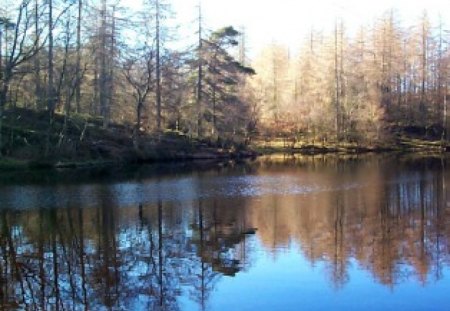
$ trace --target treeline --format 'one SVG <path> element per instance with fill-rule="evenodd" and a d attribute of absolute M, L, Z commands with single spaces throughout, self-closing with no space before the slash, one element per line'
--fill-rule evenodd
<path fill-rule="evenodd" d="M 303 140 L 314 141 L 332 140 L 370 143 L 387 140 L 394 133 L 403 132 L 436 138 L 444 138 L 447 127 L 447 114 L 446 97 L 448 93 L 448 84 L 450 53 L 448 47 L 448 35 L 441 20 L 433 24 L 425 12 L 415 25 L 403 28 L 395 11 L 391 10 L 375 20 L 370 26 L 362 26 L 356 31 L 349 31 L 343 20 L 336 20 L 334 30 L 328 33 L 311 29 L 298 54 L 292 55 L 286 47 L 274 44 L 266 48 L 254 62 L 254 68 L 258 74 L 252 81 L 253 94 L 260 104 L 262 133 L 273 136 L 289 138 L 295 141 Z"/>
<path fill-rule="evenodd" d="M 200 6 L 196 20 L 197 26 L 192 32 L 193 47 L 180 50 L 169 48 L 177 34 L 168 21 L 172 14 L 169 3 L 163 0 L 144 0 L 141 9 L 137 10 L 122 7 L 119 2 L 106 0 L 97 1 L 91 0 L 21 0 L 17 2 L 5 0 L 0 6 L 0 148 L 5 154 L 6 144 L 4 140 L 12 138 L 6 125 L 2 123 L 6 111 L 22 108 L 30 109 L 48 117 L 48 129 L 46 133 L 45 153 L 51 153 L 52 147 L 64 145 L 69 127 L 70 120 L 74 118 L 85 120 L 105 129 L 117 124 L 124 125 L 130 132 L 133 138 L 134 147 L 139 149 L 141 135 L 151 133 L 162 133 L 166 130 L 178 131 L 196 138 L 206 138 L 217 141 L 232 138 L 245 141 L 254 129 L 256 116 L 251 104 L 242 93 L 247 76 L 254 74 L 253 70 L 237 60 L 239 42 L 244 36 L 232 27 L 227 27 L 211 32 L 203 25 Z M 55 115 L 64 115 L 64 125 L 60 128 L 55 126 Z M 52 134 L 58 130 L 57 140 Z M 80 139 L 86 137 L 82 129 Z"/>
<path fill-rule="evenodd" d="M 44 155 L 74 139 L 72 121 L 77 120 L 77 132 L 80 142 L 87 137 L 91 126 L 104 129 L 119 125 L 131 139 L 134 150 L 140 150 L 150 134 L 159 137 L 166 131 L 181 133 L 191 138 L 216 142 L 233 141 L 246 144 L 254 137 L 288 139 L 294 142 L 345 141 L 372 144 L 389 141 L 393 134 L 404 132 L 444 140 L 447 127 L 447 104 L 449 60 L 448 35 L 442 21 L 432 23 L 425 12 L 414 26 L 401 26 L 395 10 L 388 11 L 369 26 L 363 26 L 356 31 L 347 29 L 344 21 L 336 20 L 334 30 L 329 33 L 312 29 L 298 53 L 292 55 L 287 47 L 275 44 L 266 47 L 249 67 L 246 61 L 244 35 L 231 26 L 209 32 L 203 22 L 201 7 L 193 18 L 197 21 L 190 38 L 178 38 L 170 18 L 173 14 L 168 0 L 144 0 L 139 10 L 121 7 L 120 2 L 85 0 L 22 0 L 18 2 L 7 0 L 0 4 L 0 152 L 5 155 L 14 146 L 15 130 L 24 125 L 11 125 L 5 113 L 17 119 L 17 113 L 7 113 L 25 108 L 35 112 L 48 125 L 32 132 L 43 137 L 37 140 Z M 191 48 L 172 48 L 177 41 L 191 41 Z M 28 144 L 30 139 L 25 136 L 20 138 Z"/>

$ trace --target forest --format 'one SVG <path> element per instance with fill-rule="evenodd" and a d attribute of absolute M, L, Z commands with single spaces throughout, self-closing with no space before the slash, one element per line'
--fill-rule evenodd
<path fill-rule="evenodd" d="M 256 53 L 248 53 L 245 29 L 237 25 L 212 30 L 205 25 L 200 2 L 190 39 L 177 37 L 177 29 L 170 20 L 177 20 L 168 0 L 145 0 L 140 9 L 132 9 L 110 0 L 23 0 L 17 1 L 3 0 L 0 8 L 0 157 L 15 159 L 46 159 L 54 157 L 65 160 L 103 158 L 126 159 L 185 158 L 200 150 L 196 157 L 206 157 L 214 149 L 214 155 L 223 155 L 225 150 L 238 150 L 278 141 L 289 147 L 348 144 L 373 148 L 390 148 L 405 143 L 406 137 L 430 141 L 446 150 L 448 74 L 450 55 L 448 47 L 448 32 L 442 20 L 432 21 L 425 12 L 411 25 L 403 25 L 394 9 L 389 10 L 355 31 L 346 27 L 345 20 L 336 18 L 334 30 L 328 32 L 312 28 L 297 52 L 275 42 Z M 180 48 L 182 40 L 192 42 Z"/>
<path fill-rule="evenodd" d="M 344 20 L 336 20 L 333 33 L 311 30 L 299 53 L 292 55 L 285 47 L 275 44 L 265 49 L 253 64 L 258 75 L 251 80 L 251 85 L 260 107 L 260 122 L 267 135 L 282 135 L 295 138 L 306 137 L 310 139 L 366 142 L 387 141 L 400 132 L 436 139 L 446 139 L 447 121 L 448 73 L 449 56 L 447 34 L 441 20 L 434 25 L 425 11 L 415 25 L 402 26 L 395 10 L 390 10 L 378 17 L 368 26 L 361 26 L 351 37 L 347 32 Z"/>

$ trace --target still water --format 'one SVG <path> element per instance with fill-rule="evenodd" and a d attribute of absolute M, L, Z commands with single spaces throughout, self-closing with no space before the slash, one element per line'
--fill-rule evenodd
<path fill-rule="evenodd" d="M 93 171 L 41 171 L 0 174 L 0 309 L 61 310 L 384 310 L 450 310 L 450 183 L 450 161 L 435 158 L 421 159 L 392 155 L 345 158 L 334 156 L 308 157 L 268 157 L 245 163 L 210 164 L 199 167 L 172 165 Z"/>

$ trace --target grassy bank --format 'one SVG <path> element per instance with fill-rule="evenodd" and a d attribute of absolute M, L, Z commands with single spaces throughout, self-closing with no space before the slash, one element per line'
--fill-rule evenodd
<path fill-rule="evenodd" d="M 249 147 L 230 142 L 202 140 L 196 139 L 175 131 L 166 131 L 155 134 L 142 132 L 134 137 L 132 125 L 112 124 L 106 129 L 102 127 L 102 120 L 98 118 L 75 114 L 65 120 L 63 115 L 56 114 L 50 127 L 49 119 L 47 113 L 24 109 L 5 111 L 2 128 L 3 146 L 0 161 L 0 171 L 35 168 L 61 168 L 98 167 L 122 164 L 134 164 L 168 161 L 209 160 L 222 160 L 253 157 L 259 154 L 282 153 L 312 155 L 332 153 L 349 154 L 376 153 L 384 152 L 443 153 L 450 149 L 448 143 L 435 137 L 425 137 L 406 130 L 396 129 L 386 141 L 374 143 L 357 143 L 325 141 L 312 143 L 308 141 L 289 142 L 285 139 L 257 140 Z"/>
<path fill-rule="evenodd" d="M 0 170 L 4 171 L 20 169 L 26 169 L 30 167 L 30 163 L 26 161 L 13 159 L 11 158 L 0 158 Z"/>
<path fill-rule="evenodd" d="M 3 155 L 0 159 L 0 170 L 35 168 L 66 168 L 107 166 L 121 164 L 141 163 L 186 160 L 206 160 L 239 158 L 252 156 L 256 154 L 243 147 L 230 142 L 224 142 L 220 144 L 206 140 L 194 139 L 176 131 L 167 131 L 155 134 L 141 132 L 133 137 L 133 127 L 120 124 L 112 124 L 106 129 L 102 127 L 102 119 L 81 115 L 73 115 L 69 118 L 65 119 L 63 115 L 55 114 L 51 127 L 47 113 L 23 109 L 15 109 L 5 112 L 3 121 L 2 134 L 4 144 L 2 150 Z"/>
<path fill-rule="evenodd" d="M 329 141 L 317 143 L 306 142 L 287 143 L 282 139 L 266 141 L 261 140 L 255 141 L 251 147 L 255 151 L 261 154 L 267 154 L 284 153 L 310 155 L 333 153 L 354 154 L 392 152 L 419 153 L 444 153 L 450 150 L 450 146 L 448 142 L 444 140 L 424 137 L 419 137 L 405 133 L 399 133 L 392 136 L 392 138 L 384 142 L 370 143 L 363 144 L 359 143 L 339 142 Z"/>

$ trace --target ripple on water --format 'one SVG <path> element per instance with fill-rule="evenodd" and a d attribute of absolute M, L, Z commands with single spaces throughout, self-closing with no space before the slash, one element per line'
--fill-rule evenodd
<path fill-rule="evenodd" d="M 300 176 L 273 175 L 269 176 L 249 175 L 236 176 L 214 177 L 202 178 L 197 176 L 181 178 L 149 179 L 142 181 L 135 181 L 115 183 L 50 186 L 46 185 L 20 186 L 13 186 L 0 189 L 1 207 L 18 209 L 35 208 L 49 208 L 78 206 L 93 207 L 105 204 L 113 204 L 119 206 L 154 203 L 160 200 L 164 201 L 183 202 L 214 197 L 254 197 L 272 195 L 308 195 L 323 192 L 348 190 L 364 186 L 359 183 L 342 183 L 338 185 L 327 185 L 314 180 L 304 179 Z"/>

